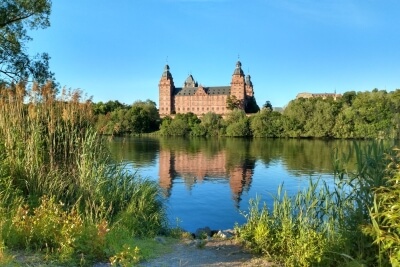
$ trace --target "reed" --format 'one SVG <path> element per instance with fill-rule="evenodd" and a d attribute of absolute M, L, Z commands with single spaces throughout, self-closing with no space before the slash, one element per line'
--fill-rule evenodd
<path fill-rule="evenodd" d="M 383 198 L 378 192 L 374 193 L 378 188 L 386 188 L 388 181 L 385 177 L 387 166 L 386 154 L 388 150 L 381 142 L 364 148 L 356 146 L 357 162 L 358 169 L 354 172 L 348 172 L 344 162 L 337 158 L 333 161 L 336 169 L 335 181 L 332 185 L 320 180 L 314 181 L 310 179 L 309 186 L 292 197 L 283 192 L 284 187 L 280 186 L 274 199 L 273 206 L 269 208 L 265 203 L 261 208 L 259 199 L 251 200 L 249 211 L 243 213 L 248 221 L 242 226 L 236 226 L 239 238 L 250 248 L 254 251 L 268 256 L 272 259 L 286 266 L 331 266 L 335 265 L 346 266 L 387 266 L 388 262 L 383 260 L 382 251 L 376 244 L 383 246 L 381 231 L 377 228 L 380 222 L 385 221 L 377 206 L 387 207 L 387 197 Z M 397 245 L 385 251 L 392 255 L 397 252 Z M 385 193 L 394 191 L 386 189 Z M 391 228 L 396 224 L 390 224 Z M 374 243 L 372 237 L 376 238 Z"/>
<path fill-rule="evenodd" d="M 0 220 L 0 242 L 12 248 L 27 248 L 39 250 L 45 249 L 62 261 L 76 259 L 78 253 L 82 253 L 90 259 L 94 257 L 109 257 L 102 252 L 106 249 L 94 244 L 95 240 L 103 246 L 107 246 L 104 236 L 120 227 L 127 228 L 132 236 L 154 235 L 165 229 L 166 223 L 164 208 L 158 196 L 158 187 L 155 183 L 127 171 L 125 167 L 112 161 L 104 140 L 96 132 L 93 126 L 92 104 L 90 99 L 85 100 L 81 91 L 63 89 L 59 95 L 51 83 L 41 86 L 35 84 L 29 91 L 23 83 L 0 89 L 0 210 L 4 215 Z M 53 231 L 47 228 L 49 222 L 54 226 Z M 72 226 L 76 230 L 66 231 Z"/>

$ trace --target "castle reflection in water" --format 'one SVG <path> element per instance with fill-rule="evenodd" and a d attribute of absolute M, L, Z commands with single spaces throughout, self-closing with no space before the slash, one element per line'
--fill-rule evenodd
<path fill-rule="evenodd" d="M 222 180 L 228 182 L 232 193 L 232 196 L 238 206 L 242 193 L 248 191 L 251 185 L 255 161 L 246 159 L 232 161 L 225 150 L 220 151 L 212 155 L 199 151 L 192 155 L 186 151 L 176 151 L 167 149 L 165 150 L 161 149 L 159 156 L 159 183 L 164 192 L 165 196 L 169 198 L 173 184 L 174 179 L 180 178 L 184 181 L 189 191 L 195 183 L 201 183 L 206 179 L 210 179 Z"/>

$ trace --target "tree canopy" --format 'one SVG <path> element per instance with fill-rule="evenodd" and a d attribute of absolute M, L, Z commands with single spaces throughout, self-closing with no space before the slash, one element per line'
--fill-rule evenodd
<path fill-rule="evenodd" d="M 49 62 L 50 56 L 46 53 L 38 54 L 34 56 L 30 56 L 27 52 L 26 45 L 32 38 L 28 36 L 27 31 L 42 28 L 42 29 L 50 26 L 49 18 L 51 10 L 51 0 L 2 0 L 0 3 L 0 83 L 9 83 L 23 81 L 35 81 L 39 83 L 44 83 L 47 79 L 52 79 L 54 74 L 49 71 Z"/>

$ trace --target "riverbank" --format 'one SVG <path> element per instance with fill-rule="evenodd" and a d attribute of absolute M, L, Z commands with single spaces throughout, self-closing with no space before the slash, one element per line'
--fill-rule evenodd
<path fill-rule="evenodd" d="M 146 267 L 169 266 L 225 266 L 229 267 L 240 266 L 246 267 L 255 266 L 277 266 L 265 258 L 252 254 L 247 250 L 233 238 L 209 238 L 200 242 L 191 238 L 179 239 L 166 239 L 162 237 L 155 238 L 154 254 L 147 259 L 139 262 L 136 266 Z M 34 267 L 63 266 L 45 258 L 44 255 L 22 251 L 15 251 L 7 266 L 30 266 Z M 94 267 L 106 267 L 113 266 L 108 262 L 99 262 L 92 265 Z"/>

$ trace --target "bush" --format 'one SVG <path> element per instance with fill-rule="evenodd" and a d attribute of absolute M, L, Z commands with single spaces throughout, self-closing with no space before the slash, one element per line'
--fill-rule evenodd
<path fill-rule="evenodd" d="M 243 226 L 236 226 L 239 239 L 254 251 L 270 256 L 274 260 L 282 263 L 287 266 L 331 266 L 335 265 L 346 266 L 356 265 L 379 266 L 388 266 L 390 260 L 393 266 L 398 266 L 400 243 L 398 236 L 400 233 L 399 229 L 398 188 L 398 174 L 392 179 L 384 179 L 384 174 L 388 171 L 387 160 L 384 156 L 386 150 L 383 144 L 379 143 L 363 149 L 356 147 L 358 170 L 354 173 L 347 173 L 338 159 L 334 161 L 337 174 L 334 185 L 330 186 L 324 183 L 310 181 L 309 187 L 290 198 L 285 194 L 281 194 L 282 187 L 279 188 L 271 210 L 265 204 L 260 210 L 259 199 L 251 200 L 249 212 L 244 214 L 247 220 Z M 397 162 L 388 166 L 398 166 Z"/>
<path fill-rule="evenodd" d="M 43 251 L 63 262 L 75 263 L 80 258 L 79 264 L 87 264 L 93 260 L 103 259 L 109 255 L 105 252 L 107 228 L 126 227 L 132 236 L 152 236 L 164 230 L 166 223 L 164 208 L 158 196 L 158 187 L 156 183 L 143 179 L 139 175 L 129 173 L 124 165 L 117 164 L 111 160 L 103 139 L 94 131 L 91 102 L 81 100 L 81 92 L 64 90 L 58 98 L 55 90 L 50 82 L 43 86 L 35 85 L 29 92 L 22 83 L 10 88 L 0 88 L 0 210 L 1 214 L 0 225 L 0 242 L 12 248 L 23 248 Z"/>
<path fill-rule="evenodd" d="M 379 246 L 379 265 L 389 264 L 389 261 L 392 266 L 400 266 L 400 185 L 399 180 L 400 182 L 400 157 L 399 148 L 394 151 L 398 154 L 393 157 L 389 157 L 390 162 L 387 168 L 387 185 L 374 188 L 374 204 L 370 209 L 371 219 L 372 223 L 364 228 L 364 232 L 374 238 L 374 243 Z"/>

